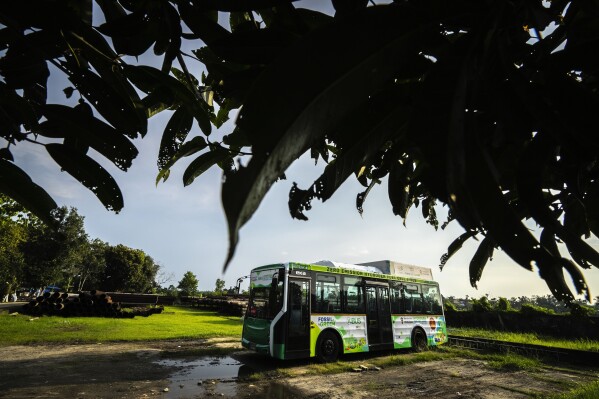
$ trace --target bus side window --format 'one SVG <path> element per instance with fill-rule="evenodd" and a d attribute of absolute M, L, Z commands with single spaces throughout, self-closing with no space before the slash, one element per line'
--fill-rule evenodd
<path fill-rule="evenodd" d="M 401 313 L 412 313 L 412 299 L 410 293 L 403 286 L 401 293 Z"/>
<path fill-rule="evenodd" d="M 401 284 L 392 283 L 391 290 L 391 310 L 393 314 L 396 314 L 403 313 L 402 309 L 402 296 L 401 292 L 402 286 Z"/>
<path fill-rule="evenodd" d="M 341 313 L 340 276 L 334 276 L 321 274 L 317 274 L 316 279 L 316 312 L 321 313 Z"/>
<path fill-rule="evenodd" d="M 424 299 L 426 306 L 426 313 L 433 314 L 441 314 L 442 312 L 441 301 L 439 293 L 439 290 L 437 286 L 427 286 L 422 286 Z"/>
<path fill-rule="evenodd" d="M 348 313 L 364 313 L 364 297 L 362 283 L 362 279 L 358 277 L 350 277 L 344 276 L 343 295 L 343 312 Z"/>
<path fill-rule="evenodd" d="M 403 302 L 405 306 L 405 313 L 420 313 L 422 310 L 422 303 L 420 295 L 420 290 L 418 285 L 412 284 L 406 284 L 402 292 L 403 296 Z"/>

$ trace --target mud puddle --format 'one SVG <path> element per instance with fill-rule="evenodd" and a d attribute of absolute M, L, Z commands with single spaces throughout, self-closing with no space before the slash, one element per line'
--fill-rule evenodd
<path fill-rule="evenodd" d="M 251 397 L 255 399 L 295 399 L 300 397 L 287 386 L 276 382 L 271 382 L 265 387 L 259 388 L 252 384 L 242 384 L 238 382 L 257 372 L 265 369 L 260 366 L 253 366 L 245 364 L 240 361 L 228 356 L 208 356 L 191 360 L 173 359 L 164 359 L 156 362 L 160 365 L 178 370 L 169 376 L 170 384 L 167 391 L 163 393 L 162 397 L 172 399 L 218 397 L 230 398 Z"/>

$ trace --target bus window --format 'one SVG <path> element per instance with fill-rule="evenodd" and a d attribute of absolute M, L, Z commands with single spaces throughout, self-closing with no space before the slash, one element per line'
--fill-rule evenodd
<path fill-rule="evenodd" d="M 424 313 L 431 314 L 442 314 L 442 309 L 440 296 L 438 286 L 424 285 L 422 287 Z"/>
<path fill-rule="evenodd" d="M 422 303 L 419 286 L 415 284 L 405 284 L 401 292 L 402 296 L 402 313 L 422 313 Z"/>
<path fill-rule="evenodd" d="M 283 281 L 278 281 L 277 286 L 273 287 L 271 286 L 273 285 L 252 287 L 250 291 L 250 298 L 249 298 L 247 315 L 254 318 L 265 319 L 272 320 L 282 308 L 283 298 Z"/>
<path fill-rule="evenodd" d="M 402 296 L 401 292 L 404 286 L 400 283 L 394 282 L 390 282 L 390 292 L 391 312 L 394 314 L 402 313 L 401 306 Z"/>
<path fill-rule="evenodd" d="M 344 279 L 344 313 L 364 313 L 364 297 L 362 283 L 362 279 L 358 277 L 349 277 L 345 276 Z"/>
<path fill-rule="evenodd" d="M 320 313 L 337 313 L 341 312 L 340 283 L 340 276 L 336 276 L 317 274 L 316 277 L 316 288 L 315 293 L 316 299 L 313 303 L 313 312 Z"/>

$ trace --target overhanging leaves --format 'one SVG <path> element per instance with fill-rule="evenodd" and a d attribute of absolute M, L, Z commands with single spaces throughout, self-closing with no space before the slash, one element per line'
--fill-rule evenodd
<path fill-rule="evenodd" d="M 216 147 L 199 156 L 193 161 L 190 164 L 186 169 L 183 175 L 183 182 L 185 186 L 189 185 L 199 176 L 215 164 L 222 162 L 231 157 L 228 151 L 221 147 Z"/>
<path fill-rule="evenodd" d="M 185 140 L 192 126 L 193 121 L 193 117 L 184 107 L 180 107 L 174 112 L 166 126 L 161 141 L 158 159 L 158 167 L 161 171 L 165 166 L 172 158 Z"/>
<path fill-rule="evenodd" d="M 52 217 L 52 211 L 57 208 L 57 204 L 43 188 L 33 182 L 27 174 L 17 166 L 11 162 L 0 158 L 0 192 L 10 197 L 19 203 L 46 223 L 51 226 L 55 223 Z"/>
<path fill-rule="evenodd" d="M 367 39 L 356 32 L 355 25 L 359 20 L 350 18 L 339 22 L 335 29 L 323 28 L 315 31 L 289 49 L 267 68 L 254 84 L 254 88 L 247 97 L 237 122 L 238 128 L 245 131 L 253 145 L 254 155 L 247 167 L 227 176 L 222 191 L 223 204 L 229 225 L 229 251 L 225 265 L 225 269 L 232 258 L 238 238 L 238 231 L 252 215 L 271 186 L 289 165 L 310 147 L 312 143 L 346 114 L 389 81 L 401 63 L 401 53 L 412 51 L 423 38 L 424 30 L 415 16 L 409 16 L 407 10 L 390 7 L 378 7 L 360 16 L 359 22 L 370 35 Z M 273 117 L 266 126 L 260 118 L 260 109 L 269 108 Z M 281 98 L 280 85 L 284 80 L 287 84 L 285 98 Z M 319 64 L 312 63 L 313 56 L 321 59 Z M 271 98 L 276 95 L 280 100 L 272 103 Z"/>
<path fill-rule="evenodd" d="M 90 109 L 82 104 L 76 109 L 56 104 L 47 104 L 42 111 L 48 120 L 39 125 L 37 132 L 48 137 L 61 137 L 74 139 L 85 143 L 99 152 L 122 170 L 127 170 L 138 153 L 137 149 L 127 138 L 120 134 L 113 128 L 93 116 Z"/>
<path fill-rule="evenodd" d="M 469 268 L 470 282 L 473 287 L 477 289 L 477 283 L 481 279 L 484 268 L 488 261 L 492 258 L 495 245 L 493 241 L 489 238 L 485 237 L 481 242 L 470 263 Z"/>
<path fill-rule="evenodd" d="M 110 174 L 99 164 L 89 157 L 67 146 L 60 144 L 46 144 L 46 148 L 51 157 L 60 165 L 63 170 L 67 172 L 95 194 L 96 196 L 108 210 L 119 212 L 123 206 L 123 199 L 122 194 L 118 186 Z"/>
<path fill-rule="evenodd" d="M 462 234 L 449 245 L 447 253 L 442 256 L 440 260 L 440 265 L 441 271 L 445 265 L 450 258 L 461 248 L 464 242 L 474 236 L 475 232 L 470 231 Z"/>
<path fill-rule="evenodd" d="M 183 144 L 178 150 L 164 165 L 157 176 L 156 180 L 156 184 L 158 184 L 160 180 L 166 181 L 170 174 L 170 168 L 180 159 L 188 156 L 198 152 L 206 148 L 208 145 L 203 137 L 194 137 L 193 139 Z"/>

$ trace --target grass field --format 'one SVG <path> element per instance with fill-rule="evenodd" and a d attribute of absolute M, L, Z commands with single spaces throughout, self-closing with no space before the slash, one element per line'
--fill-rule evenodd
<path fill-rule="evenodd" d="M 112 341 L 133 341 L 175 339 L 221 337 L 241 337 L 242 322 L 240 317 L 232 317 L 222 316 L 214 312 L 204 311 L 185 307 L 165 307 L 164 312 L 146 317 L 136 317 L 132 319 L 121 319 L 86 317 L 77 317 L 67 318 L 52 316 L 45 316 L 37 318 L 24 315 L 10 315 L 6 313 L 0 314 L 0 346 L 50 342 L 57 343 L 95 342 Z"/>
<path fill-rule="evenodd" d="M 582 385 L 575 388 L 568 392 L 563 393 L 554 395 L 545 399 L 595 399 L 599 398 L 599 381 L 596 381 L 586 385 Z"/>
<path fill-rule="evenodd" d="M 475 337 L 527 344 L 541 345 L 554 347 L 590 351 L 599 351 L 599 341 L 594 341 L 586 339 L 559 339 L 540 335 L 532 333 L 514 333 L 490 330 L 470 328 L 448 328 L 448 334 L 470 337 Z"/>

